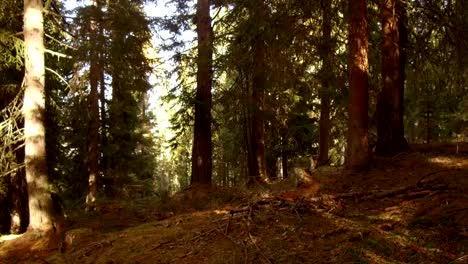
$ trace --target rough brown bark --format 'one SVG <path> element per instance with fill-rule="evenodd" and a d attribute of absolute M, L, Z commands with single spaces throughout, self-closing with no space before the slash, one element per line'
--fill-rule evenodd
<path fill-rule="evenodd" d="M 333 76 L 332 71 L 331 58 L 332 54 L 331 31 L 331 1 L 327 0 L 322 0 L 323 21 L 322 28 L 321 61 L 322 60 L 321 84 L 320 95 L 321 102 L 320 107 L 319 134 L 319 154 L 317 162 L 317 166 L 327 165 L 329 162 L 329 150 L 330 118 L 330 90 L 331 88 L 330 83 Z"/>
<path fill-rule="evenodd" d="M 88 190 L 86 198 L 86 210 L 94 210 L 96 206 L 96 199 L 98 191 L 99 165 L 99 128 L 100 124 L 99 111 L 99 98 L 98 87 L 101 77 L 101 66 L 99 60 L 99 54 L 95 51 L 98 49 L 92 49 L 90 52 L 90 93 L 88 97 L 89 132 L 88 135 L 88 158 L 87 162 L 88 174 Z M 91 35 L 90 40 L 93 44 L 92 47 L 97 45 L 98 30 L 97 19 L 95 16 L 92 22 L 91 20 Z M 97 9 L 100 8 L 98 1 L 94 0 L 93 3 L 93 8 Z"/>
<path fill-rule="evenodd" d="M 25 163 L 26 177 L 29 199 L 29 206 L 30 218 L 29 229 L 33 231 L 46 234 L 59 232 L 63 219 L 63 214 L 55 213 L 53 202 L 49 191 L 48 174 L 46 158 L 45 131 L 44 123 L 45 95 L 44 91 L 45 81 L 44 47 L 43 12 L 42 0 L 24 0 L 24 37 L 25 59 L 25 89 L 23 110 L 24 118 L 25 150 Z"/>
<path fill-rule="evenodd" d="M 382 156 L 392 156 L 408 149 L 408 144 L 404 136 L 403 113 L 403 100 L 405 73 L 406 51 L 405 51 L 407 39 L 406 26 L 406 13 L 404 4 L 399 0 L 384 0 L 381 8 L 383 39 L 381 50 L 382 76 L 383 86 L 377 97 L 377 131 L 378 137 L 376 147 L 376 154 Z"/>
<path fill-rule="evenodd" d="M 266 84 L 266 46 L 263 34 L 261 31 L 256 37 L 253 46 L 253 57 L 254 59 L 252 85 L 251 100 L 250 124 L 249 129 L 250 135 L 248 136 L 250 139 L 248 150 L 248 163 L 249 183 L 251 184 L 255 182 L 264 182 L 268 180 L 265 150 L 265 130 L 263 114 L 265 102 L 265 97 L 264 93 Z M 260 0 L 258 6 L 256 6 L 252 13 L 254 17 L 260 21 L 264 21 L 265 17 L 265 4 L 263 0 Z"/>
<path fill-rule="evenodd" d="M 197 5 L 197 21 L 198 51 L 197 64 L 198 68 L 197 73 L 197 88 L 195 102 L 195 110 L 194 139 L 192 153 L 192 171 L 191 184 L 211 184 L 212 172 L 212 137 L 211 126 L 212 118 L 211 114 L 212 96 L 211 90 L 212 86 L 212 63 L 213 43 L 210 12 L 210 0 L 198 0 Z"/>
<path fill-rule="evenodd" d="M 368 143 L 368 28 L 367 19 L 366 0 L 348 0 L 350 18 L 348 39 L 349 43 L 349 108 L 347 146 L 346 164 L 347 168 L 354 170 L 360 170 L 366 168 L 369 162 Z"/>

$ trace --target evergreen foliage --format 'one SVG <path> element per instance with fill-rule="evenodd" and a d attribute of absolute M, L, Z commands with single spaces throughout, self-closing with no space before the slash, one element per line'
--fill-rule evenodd
<path fill-rule="evenodd" d="M 88 170 L 91 121 L 89 98 L 91 90 L 90 71 L 92 62 L 99 65 L 99 121 L 99 159 L 100 191 L 107 196 L 125 197 L 173 193 L 190 185 L 194 118 L 197 67 L 196 14 L 195 2 L 179 0 L 163 1 L 171 12 L 162 17 L 147 17 L 144 5 L 153 5 L 154 1 L 131 0 L 97 1 L 97 6 L 81 4 L 76 10 L 65 11 L 65 1 L 51 1 L 45 14 L 46 48 L 46 133 L 48 164 L 52 189 L 64 195 L 67 201 L 83 201 L 88 185 Z M 213 42 L 212 94 L 213 184 L 224 186 L 242 185 L 249 181 L 249 152 L 254 114 L 263 121 L 265 156 L 268 174 L 271 179 L 286 177 L 290 168 L 309 167 L 318 154 L 321 97 L 326 94 L 330 101 L 330 137 L 329 164 L 339 166 L 344 164 L 349 100 L 348 59 L 349 53 L 347 35 L 349 23 L 348 1 L 334 0 L 330 2 L 329 18 L 331 27 L 329 43 L 323 43 L 324 1 L 278 0 L 213 0 L 211 7 Z M 468 137 L 468 36 L 466 32 L 468 21 L 466 1 L 407 1 L 408 25 L 407 62 L 405 68 L 404 118 L 405 136 L 409 143 L 455 142 L 466 141 Z M 0 205 L 6 204 L 12 189 L 10 179 L 23 162 L 18 151 L 22 148 L 21 89 L 24 74 L 22 28 L 22 4 L 16 1 L 2 1 L 0 8 L 0 161 Z M 383 40 L 379 1 L 367 1 L 369 40 L 369 147 L 371 151 L 377 140 L 377 95 L 382 89 L 381 45 Z M 171 128 L 165 128 L 161 122 L 163 114 L 168 114 Z M 262 103 L 254 100 L 254 91 L 261 93 Z M 156 88 L 163 97 L 162 101 L 154 96 Z M 171 56 L 167 61 L 159 61 L 153 58 Z M 258 52 L 259 44 L 264 45 L 262 52 Z M 328 65 L 323 65 L 328 54 Z M 259 11 L 259 2 L 265 6 Z"/>

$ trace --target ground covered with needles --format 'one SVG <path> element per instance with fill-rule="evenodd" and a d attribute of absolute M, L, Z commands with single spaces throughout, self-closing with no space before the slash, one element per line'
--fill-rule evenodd
<path fill-rule="evenodd" d="M 77 211 L 69 212 L 66 233 L 62 243 L 23 236 L 0 243 L 0 263 L 218 263 L 468 263 L 468 145 L 459 145 L 412 146 L 414 151 L 400 154 L 392 158 L 375 158 L 369 171 L 362 173 L 351 173 L 339 168 L 325 167 L 310 171 L 305 170 L 300 177 L 250 189 L 188 189 L 162 201 L 157 199 L 144 199 L 133 201 L 104 201 L 97 212 L 86 214 Z"/>

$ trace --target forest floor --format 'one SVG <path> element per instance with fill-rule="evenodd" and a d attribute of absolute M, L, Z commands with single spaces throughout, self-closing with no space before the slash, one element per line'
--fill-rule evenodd
<path fill-rule="evenodd" d="M 0 243 L 0 263 L 211 263 L 468 263 L 468 143 L 457 147 L 452 145 L 413 146 L 414 152 L 404 153 L 391 158 L 375 158 L 369 171 L 362 173 L 351 173 L 338 168 L 324 167 L 305 174 L 300 181 L 288 180 L 264 186 L 258 186 L 252 190 L 232 189 L 188 189 L 164 201 L 145 199 L 134 201 L 108 201 L 101 206 L 99 212 L 91 215 L 74 213 L 69 216 L 63 247 L 59 248 L 48 243 L 22 237 Z"/>

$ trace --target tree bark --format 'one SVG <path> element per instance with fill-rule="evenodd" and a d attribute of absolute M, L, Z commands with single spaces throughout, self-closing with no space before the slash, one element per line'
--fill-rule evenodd
<path fill-rule="evenodd" d="M 378 137 L 376 147 L 376 154 L 382 156 L 392 156 L 408 149 L 408 144 L 404 136 L 403 113 L 403 99 L 405 76 L 406 50 L 407 37 L 406 26 L 406 9 L 401 0 L 385 0 L 381 7 L 383 39 L 381 50 L 382 76 L 383 86 L 377 97 L 377 131 Z"/>
<path fill-rule="evenodd" d="M 29 222 L 28 200 L 27 185 L 25 176 L 25 172 L 24 168 L 20 168 L 15 172 L 10 175 L 9 197 L 10 219 L 10 230 L 9 230 L 11 234 L 16 234 L 25 232 L 28 226 Z M 19 147 L 16 151 L 16 164 L 24 164 L 25 152 L 24 147 Z"/>
<path fill-rule="evenodd" d="M 210 12 L 210 0 L 198 0 L 197 5 L 197 21 L 198 51 L 197 64 L 198 68 L 197 73 L 197 88 L 195 102 L 195 110 L 194 139 L 192 153 L 192 171 L 191 184 L 211 184 L 212 172 L 212 137 L 211 126 L 212 118 L 211 114 L 212 96 L 211 90 L 212 86 L 212 65 L 213 43 Z"/>
<path fill-rule="evenodd" d="M 101 67 L 99 59 L 99 55 L 96 47 L 90 51 L 90 93 L 88 99 L 89 128 L 88 141 L 88 188 L 86 199 L 86 210 L 94 210 L 96 206 L 96 199 L 98 192 L 99 164 L 99 159 L 100 155 L 99 150 L 99 128 L 100 124 L 99 111 L 99 98 L 98 87 L 101 77 Z M 98 33 L 97 16 L 95 15 L 91 24 L 90 40 L 92 43 L 91 47 L 95 47 L 99 44 L 97 43 Z M 92 3 L 96 13 L 100 7 L 98 1 L 94 0 Z"/>
<path fill-rule="evenodd" d="M 329 150 L 330 118 L 330 90 L 331 88 L 330 83 L 333 76 L 331 63 L 332 64 L 331 58 L 332 54 L 331 31 L 331 1 L 327 0 L 322 0 L 323 21 L 322 28 L 322 34 L 321 55 L 322 64 L 320 97 L 321 101 L 320 108 L 319 133 L 319 155 L 317 163 L 318 166 L 327 165 L 329 162 Z"/>
<path fill-rule="evenodd" d="M 254 60 L 253 65 L 253 73 L 251 98 L 250 125 L 250 140 L 248 149 L 251 153 L 248 153 L 248 163 L 249 183 L 251 184 L 255 182 L 264 182 L 268 180 L 267 170 L 267 166 L 265 150 L 265 130 L 263 114 L 265 102 L 266 74 L 266 46 L 263 32 L 259 32 L 254 41 L 253 46 L 253 56 Z M 252 15 L 261 22 L 265 20 L 265 4 L 263 0 L 259 0 L 259 5 L 253 10 Z"/>
<path fill-rule="evenodd" d="M 365 169 L 368 165 L 369 160 L 368 145 L 368 35 L 367 12 L 366 0 L 348 0 L 350 19 L 348 41 L 349 39 L 349 108 L 346 164 L 347 168 L 354 170 L 360 170 Z"/>
<path fill-rule="evenodd" d="M 55 211 L 49 188 L 48 177 L 48 171 L 46 159 L 45 130 L 44 123 L 45 95 L 44 91 L 45 81 L 44 47 L 43 12 L 42 0 L 24 0 L 24 31 L 25 65 L 25 89 L 23 110 L 24 120 L 25 148 L 25 168 L 29 199 L 29 206 L 30 218 L 29 229 L 36 232 L 45 234 L 61 232 L 61 227 L 63 220 L 63 214 Z"/>

